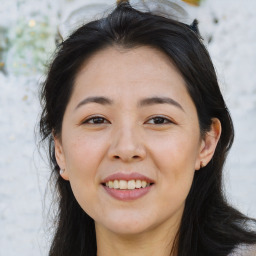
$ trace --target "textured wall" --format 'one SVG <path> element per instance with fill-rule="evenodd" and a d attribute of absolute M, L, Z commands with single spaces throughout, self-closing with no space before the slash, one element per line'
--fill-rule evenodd
<path fill-rule="evenodd" d="M 43 209 L 44 193 L 49 172 L 46 165 L 38 155 L 35 139 L 34 128 L 38 118 L 39 106 L 37 95 L 38 84 L 42 77 L 39 72 L 32 75 L 25 74 L 26 66 L 18 68 L 22 72 L 17 72 L 17 68 L 8 64 L 8 75 L 0 74 L 0 225 L 0 255 L 6 255 L 10 256 L 23 255 L 29 256 L 46 255 L 46 250 L 48 235 L 45 231 Z M 200 8 L 190 7 L 186 8 L 191 17 L 197 17 L 200 22 L 200 28 L 217 70 L 222 90 L 234 121 L 236 134 L 235 143 L 225 169 L 226 192 L 231 202 L 244 212 L 256 217 L 256 166 L 256 133 L 255 129 L 256 119 L 256 17 L 254 12 L 256 8 L 256 1 L 246 0 L 242 1 L 220 0 L 205 0 Z M 11 29 L 16 26 L 18 4 L 24 12 L 19 14 L 23 19 L 28 18 L 37 7 L 43 15 L 47 13 L 57 17 L 57 12 L 67 15 L 69 10 L 66 6 L 86 4 L 91 1 L 56 1 L 54 5 L 48 6 L 46 1 L 38 1 L 38 5 L 31 5 L 31 1 L 1 1 L 1 15 L 0 26 Z M 56 25 L 58 19 L 50 19 L 48 24 Z M 13 48 L 18 47 L 15 43 Z M 30 59 L 32 65 L 34 60 Z M 40 62 L 35 64 L 40 66 Z"/>

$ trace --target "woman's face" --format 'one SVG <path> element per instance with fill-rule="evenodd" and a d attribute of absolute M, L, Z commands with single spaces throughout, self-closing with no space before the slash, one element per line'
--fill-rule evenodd
<path fill-rule="evenodd" d="M 161 226 L 172 226 L 178 223 L 182 215 L 185 201 L 191 186 L 195 170 L 200 168 L 205 142 L 201 139 L 196 108 L 186 89 L 184 80 L 177 70 L 167 57 L 160 51 L 145 46 L 129 50 L 123 50 L 112 47 L 98 52 L 87 61 L 77 75 L 72 95 L 65 112 L 60 140 L 55 138 L 56 157 L 59 165 L 65 171 L 62 177 L 70 181 L 73 192 L 78 202 L 85 212 L 95 220 L 96 228 L 102 228 L 120 234 L 134 234 L 149 231 Z"/>

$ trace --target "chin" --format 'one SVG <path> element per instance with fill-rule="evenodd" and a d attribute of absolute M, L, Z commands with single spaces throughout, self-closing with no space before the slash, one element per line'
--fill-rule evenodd
<path fill-rule="evenodd" d="M 112 232 L 116 234 L 124 236 L 128 236 L 132 235 L 132 236 L 141 234 L 147 231 L 148 229 L 149 228 L 143 225 L 133 225 L 130 223 L 129 225 L 125 224 L 126 225 L 122 224 L 120 226 L 120 223 L 114 226 L 112 224 L 111 228 L 110 226 L 106 227 L 107 228 Z"/>
<path fill-rule="evenodd" d="M 103 224 L 101 221 L 101 225 L 106 226 L 104 227 L 114 233 L 121 235 L 131 235 L 140 234 L 147 231 L 148 230 L 153 226 L 151 222 L 146 217 L 142 217 L 141 214 L 136 217 L 137 216 L 132 216 L 128 214 L 123 214 L 118 216 L 113 214 L 108 218 L 105 219 Z"/>

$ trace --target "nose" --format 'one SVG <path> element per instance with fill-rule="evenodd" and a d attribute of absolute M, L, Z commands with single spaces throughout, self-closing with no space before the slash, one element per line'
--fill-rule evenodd
<path fill-rule="evenodd" d="M 130 127 L 126 126 L 121 128 L 120 128 L 113 132 L 112 138 L 111 140 L 111 144 L 108 151 L 108 157 L 112 160 L 116 160 L 118 159 L 123 161 L 124 162 L 139 161 L 143 160 L 146 156 L 146 151 L 142 136 L 140 134 L 137 129 Z"/>

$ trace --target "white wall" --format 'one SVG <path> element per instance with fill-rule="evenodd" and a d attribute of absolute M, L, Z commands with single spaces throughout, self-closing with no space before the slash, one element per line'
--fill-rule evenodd
<path fill-rule="evenodd" d="M 191 15 L 199 19 L 201 32 L 206 39 L 213 38 L 208 47 L 218 73 L 222 90 L 234 121 L 236 134 L 235 143 L 225 169 L 225 177 L 227 194 L 233 204 L 246 214 L 256 217 L 256 134 L 255 128 L 256 122 L 256 20 L 255 12 L 256 8 L 256 1 L 220 0 L 205 0 L 200 8 L 186 8 Z M 19 75 L 15 75 L 10 72 L 8 77 L 0 73 L 0 222 L 0 255 L 14 256 L 19 255 L 29 256 L 46 255 L 48 234 L 44 232 L 45 226 L 43 214 L 43 207 L 44 193 L 49 172 L 47 166 L 38 155 L 34 134 L 34 127 L 38 119 L 39 105 L 37 97 L 38 81 L 42 80 L 40 74 L 32 77 Z M 25 16 L 32 12 L 37 4 L 31 5 L 31 1 L 5 1 L 1 0 L 0 25 L 14 26 L 14 22 L 17 17 L 17 3 L 23 4 L 26 8 Z M 52 15 L 56 14 L 59 7 L 62 13 L 68 13 L 69 5 L 89 3 L 93 1 L 63 1 L 56 1 L 51 8 Z M 45 1 L 37 1 L 42 13 L 49 13 L 48 8 Z M 212 21 L 218 19 L 218 24 Z"/>

